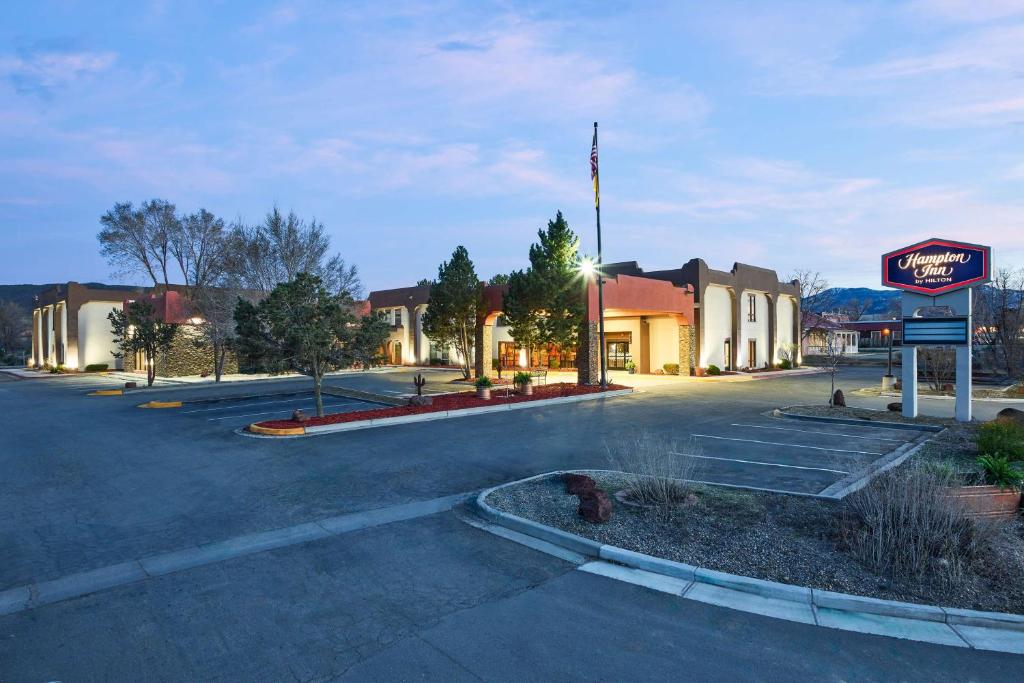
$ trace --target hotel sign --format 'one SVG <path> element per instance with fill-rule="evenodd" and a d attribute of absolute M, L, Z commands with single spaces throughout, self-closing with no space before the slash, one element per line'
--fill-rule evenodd
<path fill-rule="evenodd" d="M 936 295 L 978 285 L 990 281 L 991 260 L 990 247 L 938 239 L 931 239 L 882 255 L 882 271 L 883 285 L 929 295 Z"/>

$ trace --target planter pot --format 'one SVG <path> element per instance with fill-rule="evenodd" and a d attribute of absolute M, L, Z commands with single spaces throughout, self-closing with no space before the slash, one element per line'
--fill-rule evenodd
<path fill-rule="evenodd" d="M 882 382 L 881 386 L 883 391 L 892 391 L 895 387 L 896 381 L 896 377 L 893 375 L 884 375 L 882 378 Z"/>
<path fill-rule="evenodd" d="M 525 396 L 529 396 L 533 395 L 533 386 L 530 382 L 519 386 L 518 393 Z"/>
<path fill-rule="evenodd" d="M 1021 503 L 1021 491 L 1014 489 L 1006 489 L 996 486 L 987 486 L 964 486 L 950 489 L 950 495 L 961 503 L 971 517 L 986 518 L 1009 519 L 1016 515 Z"/>
<path fill-rule="evenodd" d="M 487 387 L 478 387 L 477 390 L 477 397 L 484 400 L 491 400 L 491 388 Z"/>

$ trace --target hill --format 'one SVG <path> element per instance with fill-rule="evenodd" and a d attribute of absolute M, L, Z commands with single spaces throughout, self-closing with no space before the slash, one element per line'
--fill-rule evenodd
<path fill-rule="evenodd" d="M 830 288 L 813 297 L 809 298 L 805 305 L 806 309 L 812 311 L 832 311 L 852 305 L 863 309 L 862 313 L 866 315 L 888 314 L 900 295 L 900 291 L 892 289 L 873 289 L 860 287 L 858 288 Z"/>

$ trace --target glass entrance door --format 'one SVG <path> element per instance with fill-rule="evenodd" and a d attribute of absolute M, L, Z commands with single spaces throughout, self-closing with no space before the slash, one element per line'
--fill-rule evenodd
<path fill-rule="evenodd" d="M 629 352 L 629 342 L 615 341 L 606 342 L 607 367 L 610 369 L 625 369 L 626 363 L 631 360 L 631 356 Z"/>

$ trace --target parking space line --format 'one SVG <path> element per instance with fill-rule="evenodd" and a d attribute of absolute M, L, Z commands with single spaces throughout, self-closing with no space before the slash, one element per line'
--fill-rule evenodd
<path fill-rule="evenodd" d="M 791 465 L 761 461 L 757 461 L 733 458 L 729 458 L 685 453 L 673 453 L 673 455 L 680 455 L 688 457 L 712 460 L 735 462 L 739 463 L 778 467 L 791 469 L 821 471 L 839 474 L 850 474 L 847 471 L 825 468 Z"/>
<path fill-rule="evenodd" d="M 280 403 L 290 403 L 295 401 L 297 397 L 293 396 L 292 398 L 254 403 L 243 403 L 248 399 L 238 399 L 234 405 L 225 405 L 216 407 L 182 411 L 182 414 L 189 414 L 193 413 L 225 410 L 229 410 L 233 408 L 244 407 L 255 407 Z M 229 398 L 224 401 L 232 401 Z M 311 394 L 309 399 L 312 399 Z"/>
<path fill-rule="evenodd" d="M 872 439 L 882 441 L 889 441 L 899 443 L 903 443 L 907 441 L 906 439 L 896 439 L 889 437 L 882 437 L 859 435 L 843 434 L 831 432 L 814 430 L 808 430 L 761 425 L 733 423 L 729 426 L 741 427 L 745 427 L 783 431 L 788 431 L 804 433 L 834 436 L 846 438 L 865 439 Z"/>
<path fill-rule="evenodd" d="M 777 446 L 815 450 L 842 453 L 879 456 L 885 454 L 880 452 L 865 451 L 842 449 L 774 442 L 740 438 L 701 434 L 690 434 L 695 437 L 715 439 L 731 441 L 746 442 Z"/>
<path fill-rule="evenodd" d="M 235 415 L 224 416 L 212 418 L 207 418 L 208 421 L 213 421 L 236 418 L 273 414 L 287 411 L 288 408 L 281 407 L 283 408 L 258 413 Z M 357 404 L 351 402 L 344 403 L 325 405 L 324 408 L 331 408 Z M 297 406 L 293 409 L 302 409 L 305 404 Z"/>

